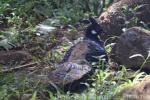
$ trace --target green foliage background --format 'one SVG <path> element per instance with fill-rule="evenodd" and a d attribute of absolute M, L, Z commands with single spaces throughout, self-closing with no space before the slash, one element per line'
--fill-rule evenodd
<path fill-rule="evenodd" d="M 40 22 L 46 18 L 51 17 L 59 17 L 63 19 L 65 23 L 72 23 L 77 21 L 87 15 L 87 14 L 98 15 L 103 11 L 104 7 L 108 6 L 109 4 L 113 2 L 113 0 L 106 0 L 108 1 L 102 0 L 1 0 L 0 3 L 0 23 L 6 25 L 18 24 L 22 26 L 22 27 L 26 27 L 32 25 L 34 25 Z"/>
<path fill-rule="evenodd" d="M 112 0 L 0 0 L 0 40 L 1 40 L 2 36 L 7 37 L 7 39 L 14 41 L 12 42 L 21 43 L 22 41 L 22 37 L 27 39 L 28 41 L 32 35 L 32 34 L 34 30 L 33 27 L 39 23 L 47 18 L 52 17 L 56 18 L 61 20 L 64 25 L 69 24 L 73 24 L 77 22 L 81 19 L 88 17 L 89 15 L 98 16 L 114 1 Z M 10 98 L 14 97 L 15 99 L 16 100 L 20 100 L 21 96 L 25 94 L 32 94 L 31 96 L 31 100 L 36 100 L 36 97 L 40 95 L 45 92 L 45 91 L 49 93 L 47 97 L 51 100 L 109 100 L 119 92 L 123 88 L 126 86 L 130 85 L 135 82 L 142 77 L 145 76 L 145 73 L 133 73 L 133 75 L 129 75 L 129 74 L 124 66 L 119 66 L 122 70 L 116 72 L 112 72 L 108 70 L 100 70 L 99 66 L 100 67 L 105 67 L 101 65 L 93 65 L 93 67 L 97 67 L 98 69 L 95 74 L 92 78 L 95 82 L 92 84 L 93 88 L 90 88 L 86 91 L 80 94 L 74 94 L 68 93 L 66 94 L 60 93 L 53 95 L 53 93 L 38 85 L 32 87 L 28 85 L 30 80 L 26 79 L 24 79 L 18 82 L 16 82 L 14 78 L 15 78 L 13 74 L 11 73 L 7 75 L 4 75 L 0 73 L 0 100 L 11 100 Z M 5 28 L 14 33 L 15 33 L 15 37 L 14 35 L 8 35 L 10 34 L 6 31 L 1 31 L 4 27 L 5 30 Z M 122 100 L 118 97 L 116 97 L 117 99 L 115 100 Z M 135 79 L 133 81 L 133 83 L 131 79 Z M 16 84 L 13 83 L 17 83 L 17 87 Z"/>

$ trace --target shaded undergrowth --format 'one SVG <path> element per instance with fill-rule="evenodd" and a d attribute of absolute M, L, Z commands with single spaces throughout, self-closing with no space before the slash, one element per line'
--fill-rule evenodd
<path fill-rule="evenodd" d="M 117 94 L 124 88 L 137 82 L 143 78 L 147 74 L 143 72 L 136 72 L 125 68 L 125 66 L 119 65 L 114 65 L 119 70 L 114 70 L 114 67 L 108 65 L 107 68 L 103 69 L 105 66 L 102 64 L 92 64 L 92 67 L 96 68 L 95 72 L 89 79 L 94 81 L 91 86 L 87 83 L 82 83 L 89 87 L 81 93 L 74 93 L 68 92 L 64 94 L 63 89 L 58 89 L 55 94 L 52 90 L 51 92 L 47 86 L 48 84 L 48 80 L 46 77 L 47 73 L 53 69 L 59 64 L 66 51 L 70 46 L 74 44 L 74 39 L 76 43 L 79 37 L 83 35 L 83 30 L 85 25 L 79 24 L 79 27 L 76 27 L 80 19 L 86 18 L 90 15 L 99 15 L 102 11 L 106 9 L 113 0 L 101 0 L 104 1 L 99 4 L 100 0 L 81 0 L 83 1 L 75 0 L 22 0 L 0 0 L 0 40 L 0 44 L 1 50 L 5 49 L 6 50 L 12 49 L 12 45 L 19 46 L 23 48 L 28 50 L 32 55 L 34 59 L 34 62 L 40 62 L 36 67 L 6 74 L 0 72 L 0 100 L 53 100 L 111 100 L 114 96 L 116 99 L 114 100 L 122 100 Z M 35 35 L 36 31 L 35 25 L 50 17 L 56 19 L 53 26 L 57 27 L 57 29 L 51 33 L 40 36 Z M 111 46 L 109 43 L 106 47 L 108 54 L 111 50 Z M 130 24 L 135 25 L 136 23 L 136 17 L 134 22 L 130 22 Z M 127 11 L 125 6 L 123 11 Z M 13 44 L 9 46 L 8 42 Z M 69 26 L 72 28 L 65 28 Z"/>

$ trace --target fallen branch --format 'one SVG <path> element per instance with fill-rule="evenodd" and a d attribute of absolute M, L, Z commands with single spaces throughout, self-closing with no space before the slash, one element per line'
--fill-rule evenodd
<path fill-rule="evenodd" d="M 34 62 L 32 63 L 27 64 L 23 65 L 22 65 L 12 68 L 4 70 L 1 70 L 0 73 L 6 73 L 19 70 L 22 69 L 33 66 L 37 65 L 39 62 Z"/>

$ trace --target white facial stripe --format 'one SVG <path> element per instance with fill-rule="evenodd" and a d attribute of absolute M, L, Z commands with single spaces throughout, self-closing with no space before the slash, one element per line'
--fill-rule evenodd
<path fill-rule="evenodd" d="M 92 34 L 96 34 L 98 33 L 94 30 L 92 30 L 91 32 Z"/>

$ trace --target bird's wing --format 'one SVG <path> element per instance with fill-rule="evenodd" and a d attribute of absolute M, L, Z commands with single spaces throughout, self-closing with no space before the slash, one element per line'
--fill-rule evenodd
<path fill-rule="evenodd" d="M 105 49 L 100 45 L 95 42 L 91 41 L 88 42 L 88 47 L 90 50 L 90 52 L 89 53 L 95 56 L 99 56 L 103 54 L 107 54 L 105 53 Z"/>
<path fill-rule="evenodd" d="M 86 60 L 90 62 L 97 62 L 100 60 L 96 57 L 100 57 L 101 59 L 105 59 L 106 63 L 108 59 L 107 54 L 105 50 L 102 46 L 97 43 L 93 41 L 88 41 L 87 45 L 88 44 L 89 51 L 86 56 Z"/>
<path fill-rule="evenodd" d="M 73 83 L 73 82 L 82 78 L 83 76 L 91 71 L 91 67 L 87 65 L 80 65 L 76 63 L 71 62 L 67 62 L 67 63 L 62 64 L 62 66 L 55 70 L 49 73 L 49 76 L 48 76 L 51 81 L 55 84 L 64 86 L 65 85 L 70 84 L 68 83 Z"/>
<path fill-rule="evenodd" d="M 68 50 L 65 55 L 63 59 L 63 62 L 67 62 L 68 61 L 69 62 L 75 60 L 81 59 L 85 59 L 86 54 L 90 51 L 89 50 L 88 46 L 86 42 L 82 41 L 83 42 L 80 42 L 75 45 Z"/>

